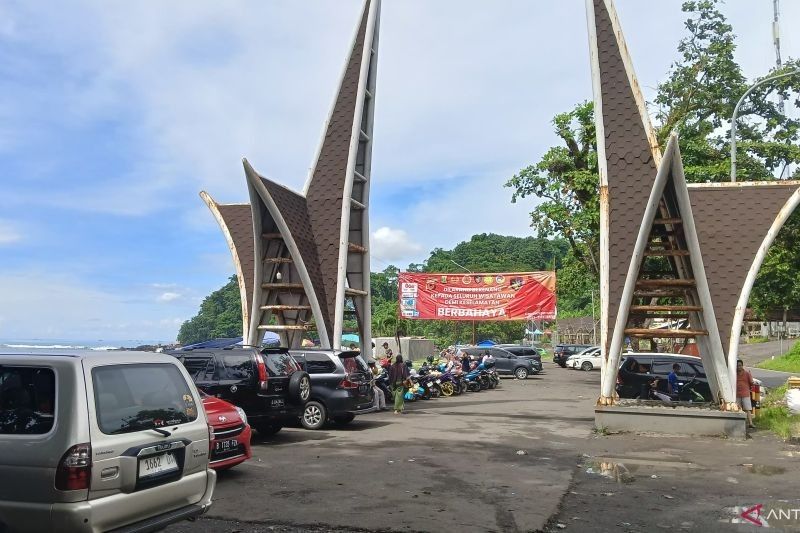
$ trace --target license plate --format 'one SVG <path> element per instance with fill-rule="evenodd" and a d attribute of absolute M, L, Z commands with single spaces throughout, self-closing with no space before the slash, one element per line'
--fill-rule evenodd
<path fill-rule="evenodd" d="M 139 476 L 140 478 L 152 476 L 176 470 L 179 468 L 173 453 L 167 453 L 139 459 Z"/>
<path fill-rule="evenodd" d="M 284 399 L 272 399 L 271 402 L 271 406 L 274 407 L 282 407 L 286 404 L 285 403 Z"/>
<path fill-rule="evenodd" d="M 369 386 L 367 385 L 359 385 L 359 393 L 361 394 L 365 394 L 368 392 L 369 388 Z"/>
<path fill-rule="evenodd" d="M 233 450 L 237 448 L 239 444 L 237 439 L 228 439 L 230 440 L 219 441 L 215 442 L 215 452 L 227 452 Z"/>

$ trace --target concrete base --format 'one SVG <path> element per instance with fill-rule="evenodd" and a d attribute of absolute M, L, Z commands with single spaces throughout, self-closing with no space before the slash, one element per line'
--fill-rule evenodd
<path fill-rule="evenodd" d="M 657 406 L 595 406 L 595 427 L 600 430 L 615 432 L 638 432 L 680 435 L 725 436 L 735 439 L 745 439 L 747 434 L 745 412 L 726 412 L 704 408 L 697 408 L 659 405 Z"/>

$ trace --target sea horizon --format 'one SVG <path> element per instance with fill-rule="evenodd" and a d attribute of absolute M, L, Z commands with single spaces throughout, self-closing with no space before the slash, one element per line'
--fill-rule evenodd
<path fill-rule="evenodd" d="M 30 338 L 24 339 L 12 338 L 10 339 L 0 339 L 0 348 L 19 349 L 44 349 L 75 350 L 107 350 L 121 348 L 133 348 L 144 345 L 166 345 L 175 343 L 177 341 L 170 341 L 146 339 L 97 339 L 93 340 L 79 339 L 47 338 Z"/>

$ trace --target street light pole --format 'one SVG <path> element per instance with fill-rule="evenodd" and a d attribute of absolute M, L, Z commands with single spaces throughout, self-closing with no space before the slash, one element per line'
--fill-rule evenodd
<path fill-rule="evenodd" d="M 755 89 L 769 82 L 786 77 L 800 74 L 800 69 L 795 70 L 770 76 L 761 80 L 750 87 L 741 97 L 738 101 L 734 109 L 731 120 L 731 131 L 730 135 L 731 139 L 731 170 L 730 174 L 731 178 L 731 182 L 736 182 L 736 140 L 737 118 L 740 106 L 748 95 Z"/>
<path fill-rule="evenodd" d="M 476 324 L 474 318 L 472 321 L 472 345 L 474 346 L 476 343 Z M 474 274 L 475 273 L 457 262 L 451 258 L 450 260 L 453 264 L 462 269 L 470 273 L 470 274 Z"/>

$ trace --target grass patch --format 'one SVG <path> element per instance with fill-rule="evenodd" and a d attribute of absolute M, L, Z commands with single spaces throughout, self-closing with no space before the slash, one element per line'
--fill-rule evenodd
<path fill-rule="evenodd" d="M 758 364 L 757 367 L 771 370 L 787 372 L 795 372 L 800 373 L 800 342 L 796 342 L 792 347 L 791 350 L 784 355 L 773 359 L 768 359 Z"/>
<path fill-rule="evenodd" d="M 759 428 L 771 431 L 782 438 L 787 439 L 792 436 L 796 436 L 800 434 L 800 415 L 792 415 L 787 406 L 785 400 L 785 395 L 788 387 L 784 385 L 770 391 L 761 401 L 761 408 L 757 417 L 754 418 L 754 424 Z"/>
<path fill-rule="evenodd" d="M 749 337 L 747 340 L 747 344 L 758 344 L 768 342 L 770 339 L 767 337 L 759 336 L 755 336 L 757 337 Z"/>

